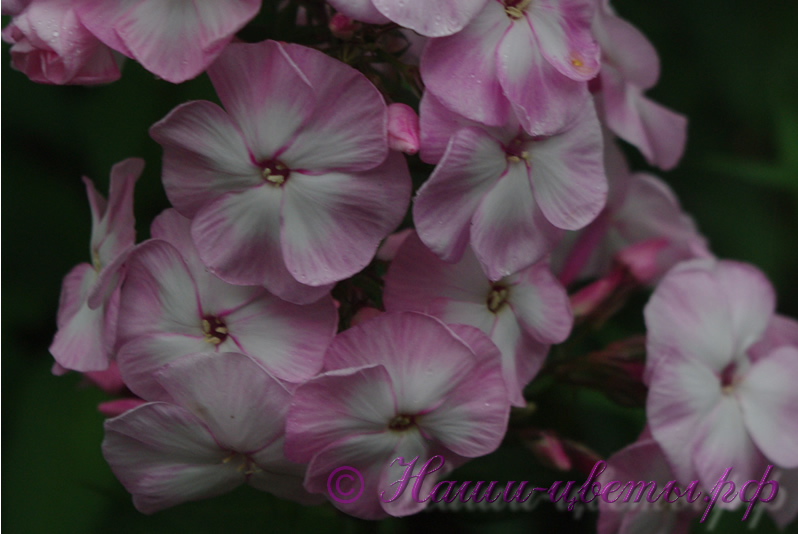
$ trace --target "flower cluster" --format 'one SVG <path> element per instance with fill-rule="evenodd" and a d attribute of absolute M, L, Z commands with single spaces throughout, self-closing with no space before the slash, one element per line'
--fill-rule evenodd
<path fill-rule="evenodd" d="M 325 501 L 331 471 L 349 465 L 363 474 L 361 499 L 332 503 L 348 514 L 367 519 L 413 514 L 425 506 L 408 495 L 387 502 L 379 497 L 404 470 L 394 459 L 446 457 L 446 467 L 425 480 L 431 486 L 450 469 L 498 449 L 507 433 L 511 406 L 529 412 L 527 386 L 541 374 L 600 389 L 623 404 L 645 405 L 648 426 L 637 442 L 608 460 L 619 473 L 647 464 L 654 476 L 710 485 L 730 465 L 739 485 L 769 466 L 798 469 L 798 322 L 776 314 L 774 289 L 755 267 L 717 259 L 666 183 L 648 172 L 631 172 L 618 140 L 634 145 L 651 165 L 667 170 L 678 164 L 686 141 L 686 118 L 643 96 L 660 76 L 655 49 L 636 28 L 615 14 L 607 0 L 337 0 L 270 7 L 294 15 L 294 25 L 314 28 L 313 42 L 240 41 L 234 36 L 264 9 L 259 0 L 32 0 L 2 3 L 13 66 L 38 83 L 102 84 L 119 78 L 122 57 L 132 58 L 158 77 L 177 84 L 207 71 L 220 103 L 193 101 L 181 104 L 149 130 L 163 150 L 162 182 L 171 206 L 152 221 L 149 240 L 135 243 L 132 191 L 145 163 L 130 158 L 112 168 L 107 202 L 85 178 L 92 218 L 90 261 L 74 268 L 64 279 L 52 351 L 55 372 L 78 371 L 121 397 L 100 406 L 107 419 L 102 453 L 140 511 L 147 513 L 229 491 L 242 483 L 306 505 Z M 550 348 L 601 327 L 637 290 L 654 290 L 645 312 L 646 340 L 625 339 L 582 357 L 553 356 Z M 527 427 L 518 433 L 545 464 L 566 470 L 594 454 L 582 444 L 559 438 L 556 430 Z M 601 509 L 600 532 L 647 532 L 645 513 Z M 668 525 L 685 529 L 690 518 L 673 516 Z M 795 514 L 784 513 L 775 520 L 787 524 Z"/>

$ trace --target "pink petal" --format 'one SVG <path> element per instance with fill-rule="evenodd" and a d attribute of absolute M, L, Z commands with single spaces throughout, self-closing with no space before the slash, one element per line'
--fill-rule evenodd
<path fill-rule="evenodd" d="M 531 335 L 523 330 L 521 325 L 516 317 L 508 307 L 499 311 L 496 315 L 494 324 L 489 332 L 491 339 L 501 351 L 501 358 L 502 373 L 508 392 L 510 402 L 515 406 L 524 407 L 527 403 L 523 395 L 523 389 L 540 370 L 548 350 L 548 346 L 539 342 Z"/>
<path fill-rule="evenodd" d="M 363 74 L 317 50 L 294 44 L 280 45 L 305 77 L 316 96 L 315 107 L 312 114 L 293 139 L 281 158 L 291 168 L 320 171 L 340 170 L 353 171 L 362 171 L 374 168 L 385 160 L 388 153 L 386 105 L 382 96 L 376 88 Z"/>
<path fill-rule="evenodd" d="M 413 205 L 413 216 L 420 238 L 433 252 L 446 261 L 457 261 L 462 255 L 469 241 L 469 229 L 472 217 L 484 196 L 507 167 L 506 157 L 499 143 L 483 131 L 475 128 L 463 128 L 450 141 L 446 152 L 430 178 L 420 189 Z"/>
<path fill-rule="evenodd" d="M 496 74 L 496 50 L 509 22 L 502 5 L 490 0 L 481 12 L 461 31 L 451 36 L 430 40 L 422 53 L 420 71 L 427 90 L 441 100 L 448 108 L 465 117 L 484 124 L 498 126 L 506 122 L 509 111 L 509 107 Z"/>
<path fill-rule="evenodd" d="M 285 417 L 291 397 L 287 390 L 276 380 L 259 368 L 253 360 L 246 356 L 234 353 L 188 355 L 170 363 L 156 373 L 156 379 L 177 404 L 185 407 L 206 423 L 219 447 L 243 453 L 259 450 L 283 434 Z"/>
<path fill-rule="evenodd" d="M 146 403 L 144 400 L 136 398 L 123 398 L 105 402 L 98 405 L 98 411 L 103 415 L 107 417 L 115 417 Z"/>
<path fill-rule="evenodd" d="M 410 107 L 405 104 L 398 103 L 394 103 L 389 105 L 387 109 L 388 117 L 388 139 L 389 147 L 393 150 L 404 152 L 409 155 L 413 155 L 417 153 L 419 149 L 419 118 L 415 111 Z"/>
<path fill-rule="evenodd" d="M 748 354 L 753 364 L 763 358 L 769 356 L 775 349 L 785 346 L 798 346 L 798 322 L 794 319 L 779 315 L 774 315 L 768 323 L 768 327 L 763 335 L 758 342 L 749 349 Z"/>
<path fill-rule="evenodd" d="M 315 505 L 323 503 L 324 499 L 319 495 L 311 495 L 304 488 L 304 481 L 307 465 L 299 464 L 286 460 L 284 452 L 284 436 L 275 440 L 267 446 L 250 456 L 259 469 L 249 476 L 247 482 L 256 489 L 269 492 L 283 499 L 289 499 L 307 505 Z"/>
<path fill-rule="evenodd" d="M 587 102 L 569 129 L 530 145 L 530 176 L 536 200 L 542 212 L 553 225 L 563 229 L 572 230 L 582 228 L 595 219 L 606 203 L 608 187 L 603 165 L 602 137 L 599 123 L 592 102 Z"/>
<path fill-rule="evenodd" d="M 544 343 L 561 343 L 569 336 L 573 322 L 568 296 L 564 288 L 553 275 L 550 270 L 547 262 L 540 262 L 514 276 L 513 284 L 509 292 L 508 303 L 525 331 Z"/>
<path fill-rule="evenodd" d="M 431 37 L 440 37 L 455 34 L 464 28 L 482 9 L 487 0 L 407 0 L 403 2 L 398 2 L 394 0 L 373 0 L 375 7 L 390 20 L 404 27 L 409 28 L 424 36 Z"/>
<path fill-rule="evenodd" d="M 227 191 L 239 191 L 262 183 L 261 171 L 252 160 L 240 129 L 223 110 L 211 102 L 195 101 L 178 106 L 166 117 L 151 127 L 150 136 L 164 147 L 163 181 L 165 189 L 171 203 L 185 216 L 193 218 L 201 208 Z"/>
<path fill-rule="evenodd" d="M 490 280 L 497 280 L 527 267 L 540 259 L 552 249 L 561 232 L 547 221 L 535 201 L 526 164 L 522 162 L 508 164 L 506 172 L 483 198 L 475 212 L 470 230 L 472 247 Z"/>
<path fill-rule="evenodd" d="M 339 12 L 353 19 L 370 24 L 386 24 L 392 21 L 379 12 L 371 0 L 329 0 L 329 4 L 335 8 Z"/>
<path fill-rule="evenodd" d="M 591 22 L 594 16 L 595 4 L 592 0 L 540 0 L 530 5 L 528 18 L 533 29 L 542 54 L 560 73 L 576 81 L 588 81 L 598 74 L 600 51 L 591 31 Z"/>
<path fill-rule="evenodd" d="M 237 470 L 233 462 L 227 463 L 222 462 L 228 453 L 219 449 L 212 436 L 199 420 L 189 412 L 177 406 L 161 403 L 148 403 L 105 422 L 105 438 L 102 445 L 103 454 L 117 478 L 133 496 L 135 507 L 143 513 L 150 514 L 180 503 L 211 497 L 230 491 L 244 481 L 244 475 Z"/>
<path fill-rule="evenodd" d="M 328 372 L 308 381 L 297 389 L 292 399 L 286 425 L 286 454 L 293 461 L 307 462 L 320 452 L 337 441 L 353 435 L 370 435 L 387 431 L 389 423 L 396 415 L 396 402 L 389 374 L 383 365 L 364 367 Z"/>
<path fill-rule="evenodd" d="M 645 90 L 654 86 L 659 78 L 660 65 L 658 56 L 653 46 L 641 32 L 627 21 L 620 18 L 612 13 L 607 3 L 601 1 L 594 19 L 593 32 L 601 47 L 602 54 L 621 72 L 625 80 Z"/>
<path fill-rule="evenodd" d="M 755 363 L 735 390 L 735 395 L 739 401 L 745 425 L 752 440 L 770 461 L 782 467 L 791 468 L 798 467 L 798 419 L 795 412 L 798 401 L 798 390 L 795 386 L 798 375 L 798 349 L 794 347 L 782 347 Z"/>
<path fill-rule="evenodd" d="M 437 164 L 445 153 L 450 140 L 460 128 L 466 125 L 467 121 L 448 109 L 429 91 L 425 91 L 420 102 L 420 158 L 425 162 L 431 164 Z"/>
<path fill-rule="evenodd" d="M 498 79 L 505 94 L 512 104 L 514 110 L 525 130 L 531 135 L 548 135 L 560 131 L 576 120 L 582 107 L 589 99 L 586 83 L 574 81 L 558 72 L 543 56 L 535 41 L 532 29 L 526 19 L 515 20 L 509 27 L 496 50 Z"/>
<path fill-rule="evenodd" d="M 312 176 L 295 173 L 286 182 L 283 202 L 280 234 L 283 254 L 289 271 L 301 283 L 317 286 L 342 280 L 363 269 L 372 259 L 381 240 L 400 223 L 409 202 L 411 186 L 404 157 L 400 154 L 392 153 L 384 164 L 370 171 L 354 174 L 334 173 Z"/>

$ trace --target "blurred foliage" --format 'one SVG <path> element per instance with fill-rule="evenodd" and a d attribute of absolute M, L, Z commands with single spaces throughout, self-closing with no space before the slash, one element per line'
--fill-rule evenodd
<path fill-rule="evenodd" d="M 426 512 L 410 518 L 371 523 L 350 519 L 329 506 L 304 508 L 246 488 L 214 500 L 186 504 L 150 517 L 135 512 L 128 494 L 114 478 L 101 456 L 102 418 L 94 408 L 106 396 L 83 384 L 77 375 L 54 377 L 48 372 L 53 361 L 46 350 L 53 335 L 61 279 L 75 263 L 87 261 L 90 220 L 81 174 L 92 178 L 105 191 L 112 164 L 130 156 L 144 157 L 148 164 L 135 192 L 138 238 L 147 238 L 149 221 L 168 204 L 159 180 L 160 148 L 147 134 L 148 128 L 180 103 L 195 99 L 216 99 L 206 75 L 178 87 L 157 79 L 129 60 L 119 83 L 97 88 L 37 86 L 9 68 L 8 45 L 2 46 L 3 287 L 2 370 L 4 468 L 3 525 L 12 533 L 103 533 L 216 532 L 228 530 L 239 532 L 407 532 L 416 531 L 505 533 L 539 531 L 593 532 L 596 515 L 561 513 L 545 502 L 532 512 Z M 798 317 L 798 246 L 798 100 L 795 86 L 798 81 L 798 3 L 721 0 L 650 2 L 616 0 L 616 10 L 644 31 L 659 50 L 662 62 L 662 80 L 649 96 L 691 118 L 687 152 L 679 168 L 664 175 L 707 237 L 716 255 L 754 263 L 768 275 L 779 293 L 779 312 Z M 597 393 L 567 385 L 533 389 L 537 410 L 531 419 L 537 427 L 555 426 L 560 434 L 582 441 L 604 456 L 632 441 L 644 422 L 642 409 L 618 407 Z M 458 480 L 527 480 L 542 487 L 559 478 L 584 481 L 583 473 L 557 473 L 539 465 L 512 431 L 500 451 L 466 465 L 451 476 Z M 270 36 L 293 41 L 288 25 L 270 15 L 276 2 L 266 0 L 262 14 L 241 38 L 254 41 Z M 641 331 L 644 294 L 610 324 L 600 339 L 606 342 Z M 718 525 L 696 525 L 696 531 L 744 532 L 754 525 L 739 523 L 739 514 L 725 514 Z M 629 155 L 636 169 L 646 169 L 643 159 L 630 148 Z M 754 529 L 759 532 L 776 531 L 765 517 Z M 415 158 L 410 162 L 416 175 L 425 169 Z"/>

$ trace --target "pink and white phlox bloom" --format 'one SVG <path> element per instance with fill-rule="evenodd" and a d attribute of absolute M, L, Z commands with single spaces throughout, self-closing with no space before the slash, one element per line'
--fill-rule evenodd
<path fill-rule="evenodd" d="M 361 518 L 374 519 L 390 515 L 400 516 L 415 513 L 426 506 L 411 499 L 412 483 L 397 499 L 391 500 L 398 488 L 392 483 L 401 479 L 405 469 L 395 459 L 401 457 L 407 463 L 418 456 L 415 472 L 433 455 L 443 455 L 445 467 L 426 477 L 420 497 L 425 499 L 439 475 L 469 458 L 488 454 L 498 447 L 506 431 L 510 408 L 496 349 L 487 337 L 478 330 L 467 326 L 449 326 L 430 316 L 409 312 L 382 314 L 337 335 L 325 356 L 325 372 L 296 389 L 287 419 L 285 455 L 290 459 L 309 463 L 304 487 L 310 492 L 328 494 L 328 479 L 333 471 L 342 466 L 354 467 L 363 477 L 362 495 L 354 501 L 333 503 L 341 510 Z M 343 487 L 342 492 L 351 491 L 352 487 Z"/>
<path fill-rule="evenodd" d="M 595 77 L 599 69 L 599 48 L 592 36 L 590 26 L 595 8 L 593 0 L 492 0 L 484 4 L 484 9 L 460 32 L 450 36 L 430 40 L 421 58 L 421 74 L 427 89 L 450 109 L 472 120 L 492 126 L 502 126 L 514 110 L 524 128 L 530 135 L 548 135 L 561 130 L 576 120 L 589 93 L 586 82 Z"/>
<path fill-rule="evenodd" d="M 424 36 L 439 37 L 453 34 L 461 30 L 483 7 L 489 0 L 327 0 L 335 9 L 354 19 L 371 24 L 383 24 L 394 22 L 404 27 L 411 29 Z"/>
<path fill-rule="evenodd" d="M 687 125 L 686 117 L 654 102 L 644 96 L 644 92 L 655 85 L 659 76 L 660 65 L 656 51 L 642 33 L 626 21 L 614 14 L 607 0 L 599 0 L 600 5 L 593 20 L 593 32 L 601 48 L 601 70 L 596 81 L 598 108 L 603 120 L 611 131 L 640 150 L 650 164 L 668 170 L 676 166 L 683 153 L 686 141 Z"/>
<path fill-rule="evenodd" d="M 14 17 L 2 33 L 3 40 L 11 44 L 11 65 L 37 83 L 64 85 L 93 85 L 113 82 L 120 77 L 119 62 L 112 51 L 93 35 L 79 20 L 73 2 L 69 0 L 32 0 L 25 4 L 21 2 L 3 3 L 3 12 L 10 11 Z"/>
<path fill-rule="evenodd" d="M 760 476 L 768 463 L 788 469 L 798 467 L 798 419 L 794 410 L 798 403 L 798 345 L 780 345 L 753 358 L 750 349 L 762 340 L 774 318 L 775 296 L 773 289 L 762 273 L 749 265 L 730 261 L 694 260 L 677 265 L 661 281 L 645 309 L 648 354 L 644 379 L 648 383 L 647 415 L 652 434 L 660 445 L 680 481 L 699 480 L 704 487 L 711 488 L 727 468 L 731 467 L 730 479 L 737 485 Z"/>
<path fill-rule="evenodd" d="M 155 219 L 151 232 L 153 239 L 138 246 L 128 261 L 127 279 L 122 290 L 118 334 L 119 352 L 117 357 L 122 377 L 133 392 L 149 400 L 162 400 L 165 394 L 153 374 L 159 367 L 186 354 L 205 352 L 210 353 L 238 352 L 246 355 L 275 377 L 290 382 L 300 382 L 320 372 L 323 355 L 337 328 L 337 314 L 329 296 L 305 307 L 278 299 L 261 286 L 239 286 L 226 283 L 207 271 L 200 260 L 190 236 L 190 222 L 170 208 Z"/>
<path fill-rule="evenodd" d="M 261 0 L 226 0 L 222 2 L 194 0 L 73 0 L 81 22 L 101 41 L 118 52 L 136 60 L 149 71 L 170 82 L 179 83 L 195 77 L 205 70 L 216 58 L 239 30 L 260 11 Z"/>
<path fill-rule="evenodd" d="M 386 105 L 380 93 L 362 74 L 320 52 L 301 46 L 268 41 L 257 44 L 231 44 L 208 72 L 226 111 L 209 102 L 197 101 L 181 105 L 151 129 L 151 136 L 164 147 L 163 180 L 168 197 L 179 212 L 192 220 L 191 233 L 202 261 L 219 277 L 231 283 L 245 285 L 261 284 L 280 297 L 298 303 L 313 302 L 329 291 L 333 284 L 358 272 L 370 262 L 381 240 L 400 223 L 409 202 L 411 183 L 404 156 L 388 150 Z"/>
<path fill-rule="evenodd" d="M 551 344 L 560 343 L 568 337 L 573 321 L 567 294 L 562 286 L 551 273 L 545 260 L 537 263 L 519 272 L 493 282 L 484 274 L 474 253 L 468 248 L 460 261 L 454 264 L 444 262 L 426 248 L 415 234 L 410 234 L 398 251 L 385 277 L 384 303 L 387 311 L 416 311 L 435 316 L 448 324 L 464 324 L 476 327 L 488 335 L 501 352 L 502 371 L 511 401 L 516 406 L 526 406 L 522 391 L 539 370 Z"/>
<path fill-rule="evenodd" d="M 307 503 L 315 500 L 302 489 L 304 466 L 286 460 L 283 453 L 285 416 L 291 399 L 289 391 L 246 356 L 234 353 L 190 355 L 170 363 L 156 373 L 154 378 L 168 395 L 168 402 L 147 402 L 105 422 L 105 438 L 102 445 L 103 454 L 117 478 L 133 496 L 133 503 L 139 511 L 149 514 L 185 502 L 207 498 L 225 493 L 244 483 L 279 496 Z"/>
<path fill-rule="evenodd" d="M 143 160 L 132 158 L 114 165 L 111 172 L 109 197 L 107 201 L 98 193 L 89 179 L 84 177 L 92 215 L 92 231 L 90 245 L 91 263 L 82 263 L 73 268 L 66 276 L 63 282 L 57 317 L 58 330 L 49 349 L 60 368 L 85 372 L 106 370 L 115 347 L 117 315 L 119 307 L 119 285 L 124 263 L 135 242 L 135 226 L 133 210 L 133 192 L 135 183 L 144 168 Z"/>
<path fill-rule="evenodd" d="M 421 102 L 422 159 L 438 163 L 429 180 L 423 185 L 414 201 L 413 216 L 420 239 L 443 260 L 451 262 L 460 260 L 469 242 L 489 278 L 494 281 L 519 271 L 540 260 L 549 252 L 565 230 L 579 229 L 590 223 L 604 207 L 608 190 L 603 166 L 601 130 L 592 102 L 584 102 L 576 121 L 568 128 L 545 137 L 528 136 L 514 118 L 501 127 L 486 127 L 458 118 L 427 92 Z"/>

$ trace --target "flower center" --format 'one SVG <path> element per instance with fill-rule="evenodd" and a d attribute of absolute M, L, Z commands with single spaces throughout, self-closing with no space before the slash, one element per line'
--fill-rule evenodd
<path fill-rule="evenodd" d="M 738 381 L 736 376 L 737 367 L 736 363 L 732 362 L 726 366 L 720 374 L 721 390 L 723 393 L 730 394 L 734 389 Z"/>
<path fill-rule="evenodd" d="M 523 18 L 525 10 L 531 2 L 531 0 L 504 0 L 505 10 L 508 17 L 514 20 L 517 20 Z"/>
<path fill-rule="evenodd" d="M 501 284 L 494 284 L 491 289 L 490 293 L 488 295 L 486 303 L 489 310 L 493 313 L 497 313 L 505 304 L 509 296 L 509 288 Z"/>
<path fill-rule="evenodd" d="M 263 470 L 248 456 L 237 452 L 233 452 L 222 460 L 222 464 L 226 464 L 231 462 L 235 462 L 239 464 L 237 470 L 248 476 L 259 472 Z"/>
<path fill-rule="evenodd" d="M 92 250 L 92 265 L 94 269 L 96 272 L 100 272 L 102 268 L 102 264 L 99 255 L 98 251 L 94 250 Z"/>
<path fill-rule="evenodd" d="M 522 161 L 529 161 L 530 156 L 529 152 L 525 150 L 525 140 L 519 136 L 514 139 L 505 147 L 505 151 L 508 161 L 515 163 Z"/>
<path fill-rule="evenodd" d="M 223 320 L 211 315 L 207 315 L 202 318 L 201 324 L 204 335 L 204 341 L 214 345 L 218 345 L 225 341 L 228 335 L 228 331 L 225 323 Z"/>
<path fill-rule="evenodd" d="M 409 415 L 401 414 L 396 416 L 389 422 L 388 427 L 390 430 L 399 431 L 403 431 L 407 429 L 415 424 L 415 416 Z"/>
<path fill-rule="evenodd" d="M 291 171 L 285 164 L 277 160 L 268 160 L 260 164 L 263 179 L 272 185 L 278 187 L 283 185 L 290 175 Z"/>

